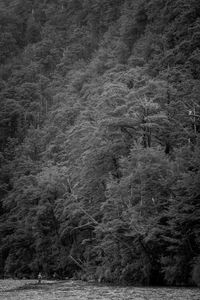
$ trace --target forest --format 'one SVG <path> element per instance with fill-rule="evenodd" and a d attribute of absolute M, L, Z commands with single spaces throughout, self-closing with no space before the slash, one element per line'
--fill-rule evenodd
<path fill-rule="evenodd" d="M 0 278 L 34 278 L 40 271 L 49 279 L 56 273 L 59 278 L 75 278 L 115 284 L 144 285 L 191 286 L 200 285 L 200 0 L 0 0 Z"/>

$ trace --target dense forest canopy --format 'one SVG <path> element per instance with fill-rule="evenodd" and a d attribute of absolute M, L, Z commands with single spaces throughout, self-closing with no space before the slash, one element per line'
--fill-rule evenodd
<path fill-rule="evenodd" d="M 40 272 L 50 277 L 55 273 L 60 277 L 73 277 L 116 283 L 155 285 L 200 285 L 200 0 L 0 0 L 0 276 L 33 277 Z"/>

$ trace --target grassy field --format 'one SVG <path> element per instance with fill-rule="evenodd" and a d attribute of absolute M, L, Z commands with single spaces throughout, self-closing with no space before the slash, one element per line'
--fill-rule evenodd
<path fill-rule="evenodd" d="M 65 300 L 63 299 L 72 300 L 120 300 L 184 300 L 200 300 L 200 289 L 172 288 L 155 288 L 147 287 L 149 288 L 131 287 L 113 287 L 100 285 L 90 284 L 78 281 L 44 281 L 38 285 L 36 280 L 0 280 L 0 300 Z"/>

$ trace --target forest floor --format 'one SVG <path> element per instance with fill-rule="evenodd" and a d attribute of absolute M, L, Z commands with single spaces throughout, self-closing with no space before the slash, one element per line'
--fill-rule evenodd
<path fill-rule="evenodd" d="M 63 299 L 72 300 L 200 300 L 200 289 L 196 288 L 184 288 L 140 287 L 117 287 L 101 285 L 91 284 L 79 281 L 44 281 L 38 285 L 36 280 L 0 280 L 0 300 L 65 300 Z"/>

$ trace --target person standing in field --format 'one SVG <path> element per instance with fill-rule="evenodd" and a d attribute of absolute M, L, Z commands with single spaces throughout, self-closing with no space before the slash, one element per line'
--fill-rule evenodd
<path fill-rule="evenodd" d="M 40 284 L 42 280 L 42 276 L 41 272 L 39 272 L 38 277 L 38 284 Z"/>

